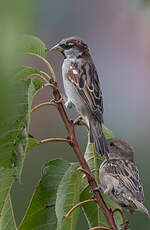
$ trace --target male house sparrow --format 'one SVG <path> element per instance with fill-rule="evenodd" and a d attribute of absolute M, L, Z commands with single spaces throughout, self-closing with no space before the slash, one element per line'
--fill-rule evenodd
<path fill-rule="evenodd" d="M 95 144 L 95 150 L 101 155 L 108 153 L 108 149 L 106 140 L 102 131 L 103 115 L 103 102 L 99 79 L 97 73 L 96 68 L 91 57 L 89 49 L 86 43 L 79 38 L 71 37 L 72 38 L 65 39 L 61 41 L 55 46 L 50 50 L 60 51 L 64 57 L 64 61 L 62 67 L 63 80 L 65 92 L 67 96 L 67 102 L 65 103 L 66 107 L 71 107 L 71 105 L 74 105 L 88 125 L 90 130 L 90 142 Z"/>
<path fill-rule="evenodd" d="M 105 194 L 106 194 L 122 207 L 126 207 L 132 214 L 134 210 L 138 210 L 146 214 L 150 219 L 150 216 L 148 210 L 144 207 L 143 203 L 144 199 L 144 194 L 142 185 L 140 179 L 138 170 L 134 162 L 134 153 L 132 149 L 127 142 L 123 141 L 123 140 L 115 138 L 112 138 L 107 140 L 109 151 L 109 161 L 105 160 L 101 165 L 99 171 L 101 186 L 100 186 L 103 190 Z"/>

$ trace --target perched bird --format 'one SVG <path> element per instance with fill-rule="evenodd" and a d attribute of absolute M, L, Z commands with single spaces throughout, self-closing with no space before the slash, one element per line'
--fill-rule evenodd
<path fill-rule="evenodd" d="M 66 107 L 71 107 L 73 104 L 77 110 L 88 125 L 90 130 L 90 142 L 95 144 L 95 149 L 101 156 L 108 152 L 107 142 L 102 131 L 103 115 L 103 103 L 102 94 L 100 86 L 99 78 L 88 47 L 86 43 L 80 39 L 75 37 L 70 37 L 72 38 L 65 39 L 61 41 L 55 46 L 50 50 L 55 50 L 61 52 L 64 57 L 64 61 L 62 67 L 62 71 L 64 87 L 67 98 L 67 102 L 65 103 Z"/>
<path fill-rule="evenodd" d="M 146 214 L 150 219 L 150 216 L 148 210 L 144 207 L 143 203 L 144 199 L 144 194 L 143 189 L 139 175 L 138 169 L 135 165 L 134 160 L 134 153 L 132 149 L 127 142 L 124 141 L 120 139 L 115 138 L 111 138 L 106 142 L 108 143 L 109 153 L 109 161 L 105 160 L 101 165 L 99 171 L 101 186 L 100 186 L 103 190 L 105 194 L 106 194 L 122 207 L 126 207 L 130 212 L 131 214 L 136 210 L 138 210 Z"/>

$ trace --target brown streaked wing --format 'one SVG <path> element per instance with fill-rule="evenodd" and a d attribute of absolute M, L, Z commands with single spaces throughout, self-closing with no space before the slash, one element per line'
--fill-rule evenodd
<path fill-rule="evenodd" d="M 139 202 L 143 202 L 144 198 L 143 186 L 142 186 L 138 170 L 133 162 L 127 160 L 123 160 L 113 159 L 108 162 L 106 162 L 105 167 L 105 172 L 118 179 L 119 179 L 122 184 L 132 193 L 133 197 L 139 201 Z"/>
<path fill-rule="evenodd" d="M 82 97 L 91 113 L 101 122 L 103 122 L 103 104 L 102 93 L 100 88 L 100 84 L 96 70 L 94 64 L 85 59 L 80 58 L 76 63 L 72 63 L 70 68 L 67 74 L 68 79 L 75 85 L 79 93 Z"/>

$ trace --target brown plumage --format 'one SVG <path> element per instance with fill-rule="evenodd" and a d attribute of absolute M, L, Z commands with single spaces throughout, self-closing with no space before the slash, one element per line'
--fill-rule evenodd
<path fill-rule="evenodd" d="M 132 149 L 127 142 L 124 141 L 120 139 L 114 138 L 110 138 L 112 139 L 108 139 L 108 145 L 110 153 L 109 154 L 109 161 L 105 160 L 100 167 L 99 173 L 100 177 L 101 186 L 105 193 L 116 202 L 123 207 L 126 207 L 131 213 L 135 211 L 136 210 L 138 210 L 146 214 L 150 218 L 149 212 L 148 211 L 144 206 L 143 204 L 144 200 L 144 196 L 143 187 L 140 179 L 138 170 L 134 162 L 134 153 Z"/>
<path fill-rule="evenodd" d="M 96 68 L 91 57 L 89 49 L 86 43 L 81 40 L 80 38 L 72 38 L 64 39 L 51 49 L 53 50 L 57 50 L 61 52 L 64 56 L 64 61 L 62 66 L 62 70 L 64 86 L 65 92 L 69 101 L 66 102 L 66 106 L 71 107 L 72 103 L 83 118 L 87 123 L 90 129 L 90 139 L 91 143 L 95 143 L 95 149 L 100 155 L 104 155 L 104 153 L 108 152 L 107 143 L 105 139 L 104 135 L 102 131 L 103 115 L 103 102 L 99 79 L 97 73 Z"/>

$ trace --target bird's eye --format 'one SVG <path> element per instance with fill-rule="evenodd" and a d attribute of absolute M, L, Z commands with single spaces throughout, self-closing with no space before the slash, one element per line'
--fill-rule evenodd
<path fill-rule="evenodd" d="M 73 44 L 71 43 L 65 44 L 65 48 L 64 46 L 65 49 L 69 49 L 73 47 Z"/>
<path fill-rule="evenodd" d="M 115 146 L 113 142 L 110 142 L 110 146 Z"/>
<path fill-rule="evenodd" d="M 67 50 L 73 47 L 74 46 L 73 43 L 62 43 L 64 44 L 60 44 L 60 45 L 62 48 Z"/>

